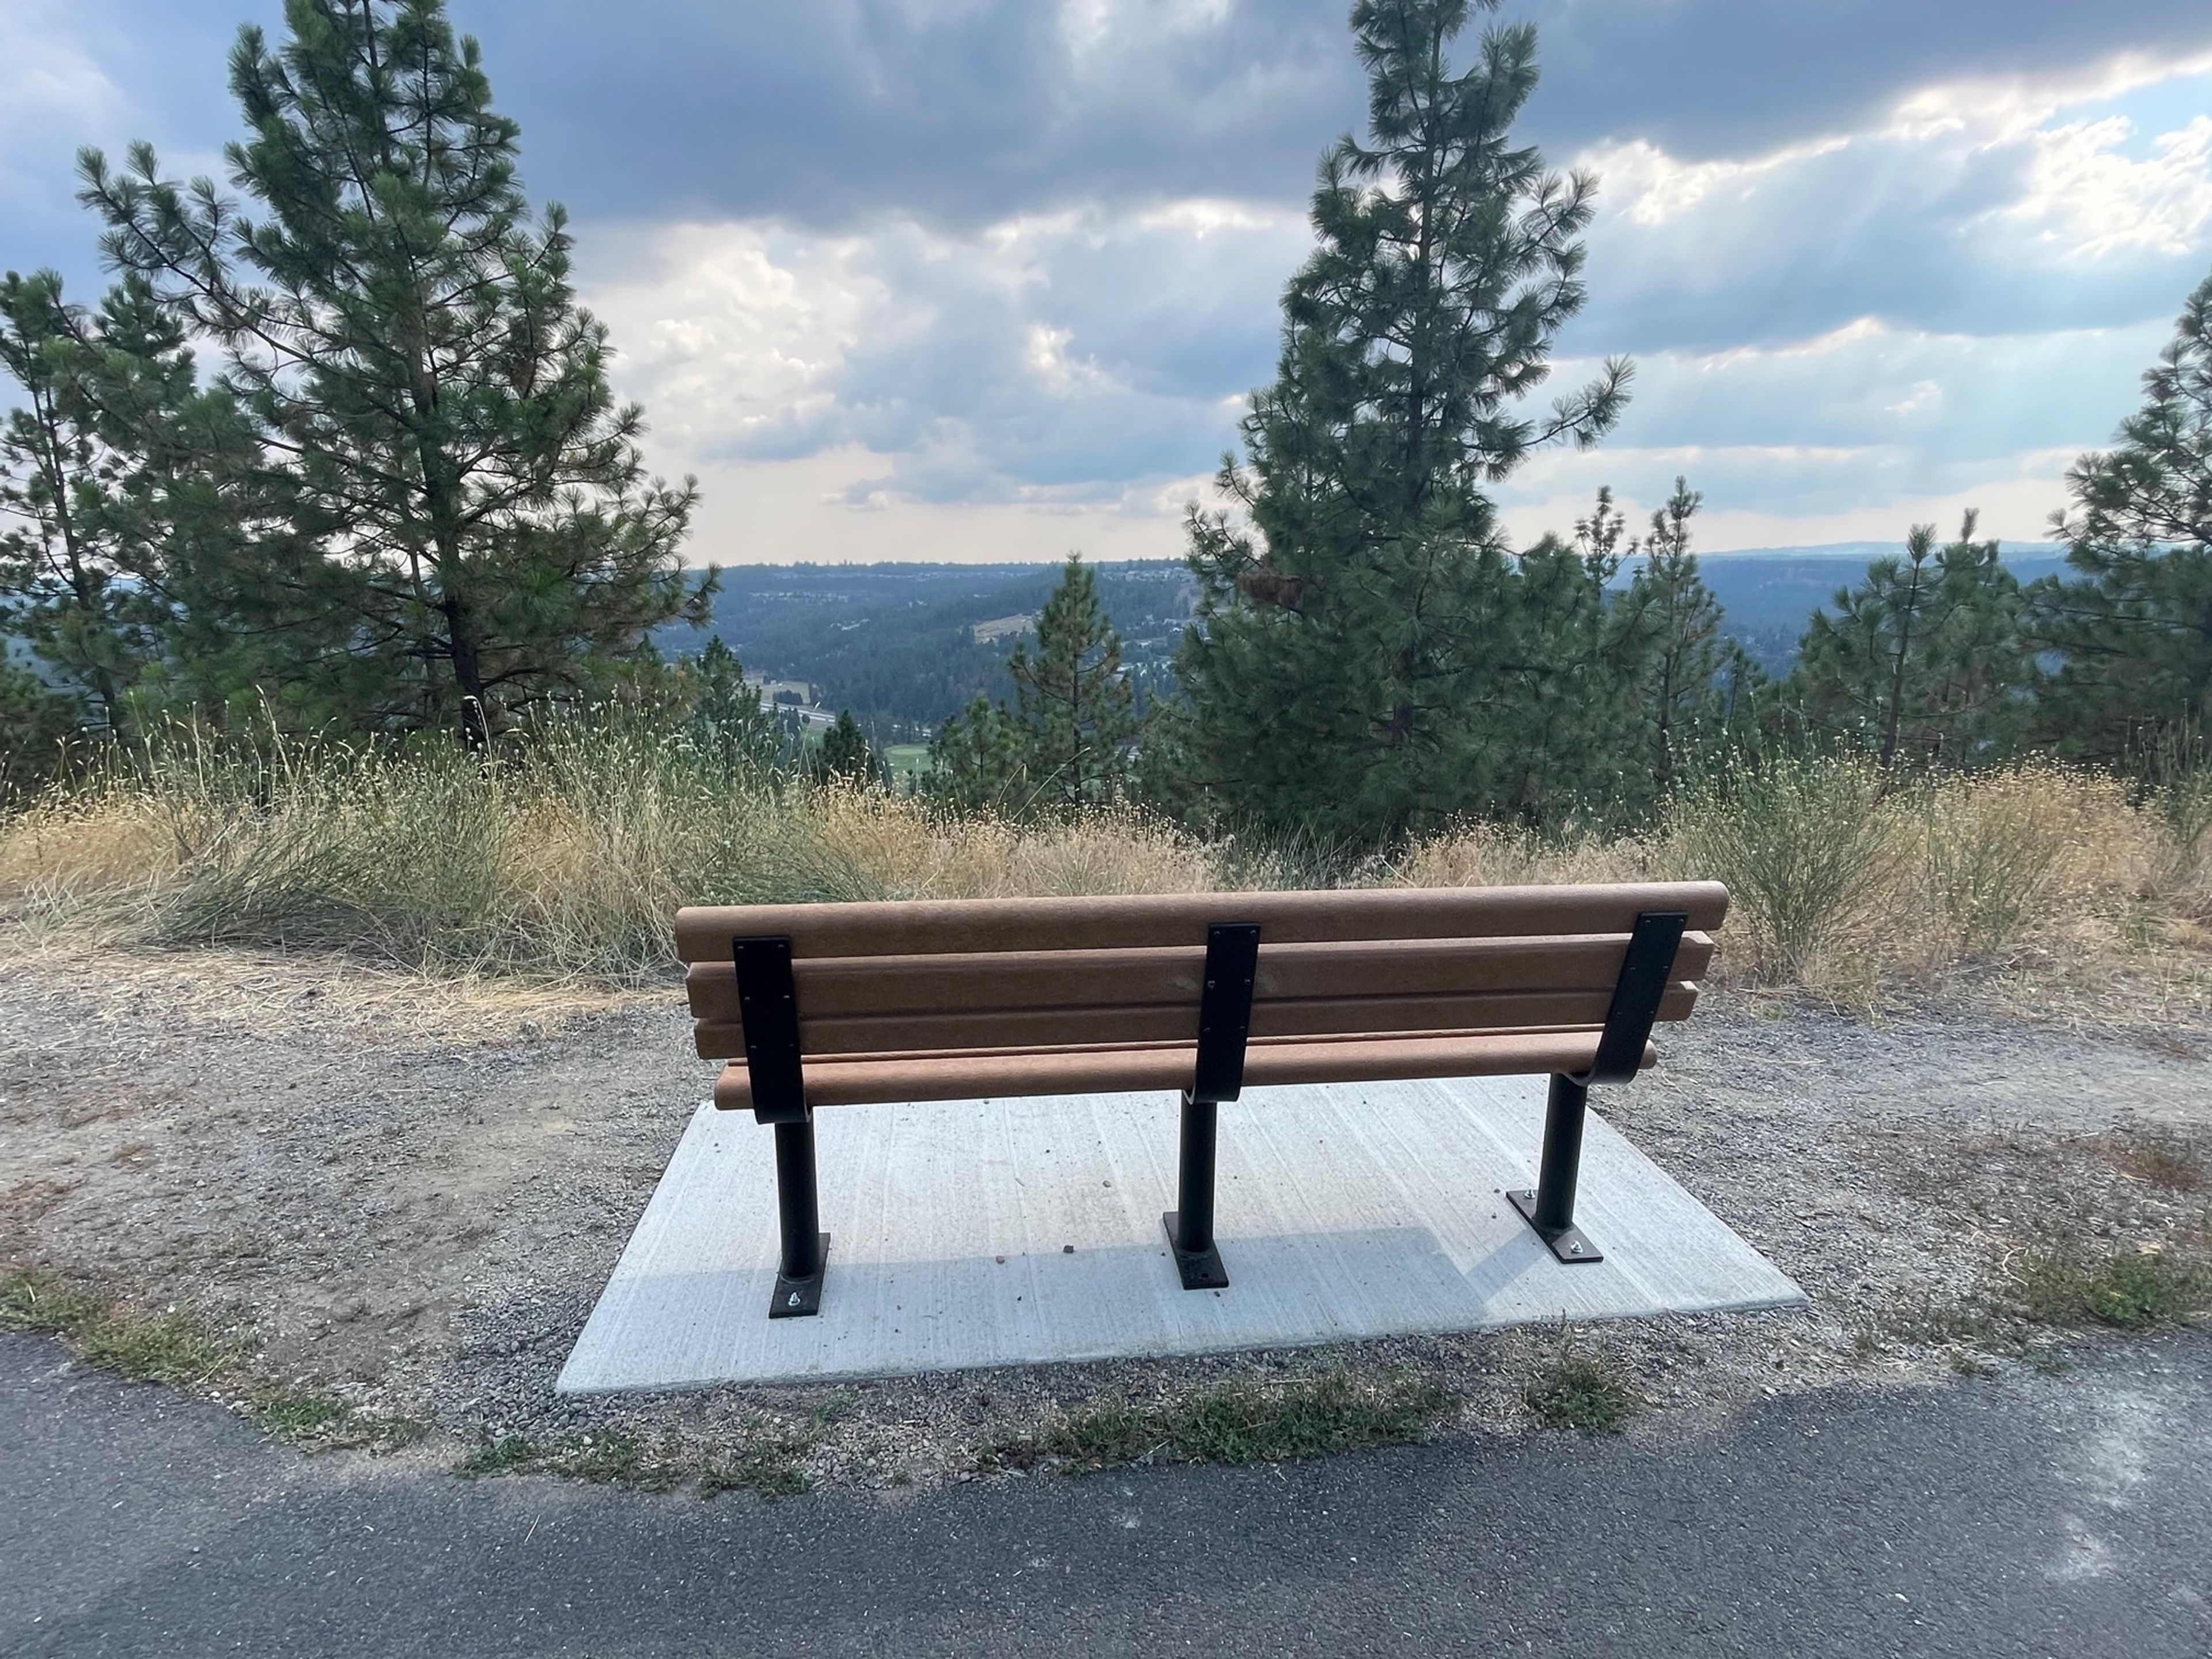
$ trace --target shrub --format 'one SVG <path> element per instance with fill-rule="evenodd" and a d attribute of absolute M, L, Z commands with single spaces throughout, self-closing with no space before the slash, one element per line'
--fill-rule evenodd
<path fill-rule="evenodd" d="M 1778 755 L 1756 766 L 1740 761 L 1727 762 L 1686 786 L 1670 808 L 1669 836 L 1679 871 L 1726 882 L 1735 897 L 1731 927 L 1741 928 L 1748 945 L 1731 941 L 1732 952 L 1748 957 L 1752 976 L 1774 982 L 1821 980 L 1856 924 L 1879 905 L 1900 860 L 1896 814 L 1882 795 L 1880 775 L 1870 763 L 1852 758 Z"/>
<path fill-rule="evenodd" d="M 1936 927 L 1931 942 L 1942 957 L 1978 957 L 2004 951 L 2038 920 L 2069 851 L 2070 779 L 2062 774 L 2033 768 L 1980 778 L 1951 777 L 1923 790 L 1922 868 Z"/>

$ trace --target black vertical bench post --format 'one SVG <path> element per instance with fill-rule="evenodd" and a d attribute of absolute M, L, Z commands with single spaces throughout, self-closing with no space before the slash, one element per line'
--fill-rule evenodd
<path fill-rule="evenodd" d="M 732 957 L 738 992 L 751 1096 L 757 1121 L 775 1127 L 780 1236 L 778 1273 L 768 1315 L 772 1318 L 817 1315 L 830 1236 L 820 1231 L 814 1136 L 811 1111 L 805 1102 L 791 945 L 788 937 L 733 938 Z"/>
<path fill-rule="evenodd" d="M 1659 1007 L 1667 989 L 1687 917 L 1680 912 L 1647 912 L 1638 915 L 1628 941 L 1609 1011 L 1591 1069 L 1577 1075 L 1555 1074 L 1551 1078 L 1537 1188 L 1510 1192 L 1507 1196 L 1561 1262 L 1571 1265 L 1601 1261 L 1602 1255 L 1573 1220 L 1589 1085 L 1625 1082 L 1637 1076 Z"/>
<path fill-rule="evenodd" d="M 1186 1290 L 1220 1289 L 1230 1282 L 1214 1240 L 1218 1104 L 1237 1099 L 1242 1087 L 1261 928 L 1255 922 L 1210 925 L 1200 1008 L 1200 1026 L 1193 1085 L 1182 1094 L 1177 1209 L 1164 1212 L 1163 1219 L 1182 1284 Z"/>

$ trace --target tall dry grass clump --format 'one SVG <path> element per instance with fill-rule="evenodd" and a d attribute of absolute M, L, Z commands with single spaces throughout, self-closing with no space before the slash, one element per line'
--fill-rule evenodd
<path fill-rule="evenodd" d="M 2203 861 L 2179 849 L 2157 799 L 2135 798 L 2118 777 L 2039 761 L 1992 771 L 1917 780 L 1886 775 L 1869 763 L 1847 758 L 1786 756 L 1757 767 L 1735 762 L 1686 787 L 1671 803 L 1657 864 L 1669 874 L 1711 876 L 1728 883 L 1735 896 L 1723 976 L 1866 1002 L 1893 990 L 1919 991 L 1948 976 L 2057 964 L 2122 966 L 2185 911 Z"/>
<path fill-rule="evenodd" d="M 2045 765 L 1909 782 L 1850 759 L 1795 757 L 1726 764 L 1688 781 L 1646 835 L 1556 834 L 1473 824 L 1382 856 L 1304 843 L 1206 841 L 1133 808 L 1032 823 L 951 814 L 917 799 L 799 783 L 735 766 L 708 744 L 616 721 L 553 726 L 486 762 L 442 744 L 416 750 L 276 740 L 229 746 L 185 735 L 150 754 L 111 758 L 0 819 L 0 905 L 18 931 L 43 927 L 163 942 L 345 950 L 440 975 L 509 974 L 619 985 L 655 980 L 672 970 L 671 915 L 681 904 L 1145 892 L 1331 884 L 1445 886 L 1715 877 L 1735 894 L 1718 976 L 1861 1002 L 1968 973 L 2051 981 L 2057 963 L 2080 984 L 2155 957 L 2201 1001 L 2192 952 L 2212 912 L 2212 788 L 2184 777 L 2144 794 L 2106 775 Z"/>
<path fill-rule="evenodd" d="M 1667 863 L 1676 871 L 1723 880 L 1735 896 L 1729 943 L 1732 961 L 1746 976 L 1778 982 L 1826 982 L 1843 972 L 1849 947 L 1879 912 L 1900 870 L 1904 853 L 1895 804 L 1884 797 L 1881 775 L 1871 764 L 1853 759 L 1783 755 L 1757 767 L 1736 759 L 1692 780 L 1674 798 L 1666 828 Z"/>
<path fill-rule="evenodd" d="M 406 750 L 269 738 L 251 747 L 222 746 L 188 733 L 153 753 L 110 760 L 0 822 L 0 897 L 19 926 L 108 926 L 171 945 L 221 943 L 352 951 L 439 974 L 516 973 L 626 984 L 659 976 L 672 965 L 670 915 L 680 904 L 1198 890 L 1218 884 L 1218 861 L 1192 837 L 1133 811 L 1034 826 L 949 816 L 922 801 L 865 790 L 808 786 L 734 765 L 679 734 L 582 723 L 552 727 L 488 762 L 445 744 Z"/>

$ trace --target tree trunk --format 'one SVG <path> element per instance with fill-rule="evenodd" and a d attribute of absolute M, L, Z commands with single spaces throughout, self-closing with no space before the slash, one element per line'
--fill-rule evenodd
<path fill-rule="evenodd" d="M 447 654 L 459 700 L 458 734 L 464 746 L 479 754 L 489 748 L 491 733 L 480 654 L 467 605 L 451 583 L 446 581 L 440 607 L 447 626 Z"/>

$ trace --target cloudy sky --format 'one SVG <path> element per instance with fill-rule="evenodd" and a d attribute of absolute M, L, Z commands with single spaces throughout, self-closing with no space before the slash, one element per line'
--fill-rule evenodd
<path fill-rule="evenodd" d="M 499 103 L 522 123 L 526 182 L 574 214 L 583 294 L 614 329 L 619 390 L 647 404 L 656 465 L 698 474 L 706 494 L 695 555 L 724 561 L 1170 556 L 1182 502 L 1204 494 L 1247 392 L 1272 374 L 1280 288 L 1310 245 L 1304 210 L 1318 152 L 1364 110 L 1339 0 L 452 0 L 459 25 L 481 38 Z M 1534 461 L 1503 492 L 1517 534 L 1568 526 L 1602 481 L 1635 506 L 1655 504 L 1679 471 L 1706 494 L 1709 549 L 1886 538 L 1977 505 L 1990 532 L 2038 538 L 2073 455 L 2110 437 L 2189 289 L 2212 268 L 2212 5 L 2187 0 L 1509 0 L 1504 15 L 1535 21 L 1545 78 L 1522 128 L 1555 164 L 1594 167 L 1604 182 L 1586 270 L 1591 301 L 1562 339 L 1557 380 L 1571 385 L 1608 353 L 1636 359 L 1636 400 L 1602 448 Z M 0 0 L 0 266 L 58 265 L 88 298 L 101 279 L 69 176 L 74 147 L 150 138 L 174 172 L 211 171 L 236 126 L 222 65 L 237 23 L 281 18 L 278 0 Z"/>

